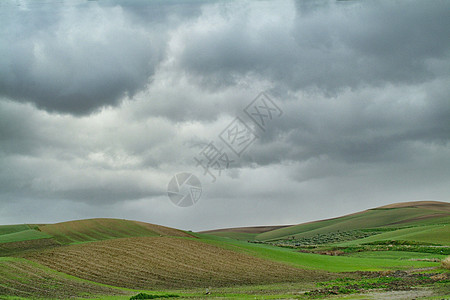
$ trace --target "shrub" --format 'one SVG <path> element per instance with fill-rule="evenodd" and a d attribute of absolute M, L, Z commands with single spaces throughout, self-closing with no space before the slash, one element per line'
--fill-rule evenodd
<path fill-rule="evenodd" d="M 442 267 L 446 269 L 450 269 L 450 256 L 441 261 L 441 263 Z"/>
<path fill-rule="evenodd" d="M 140 293 L 136 295 L 131 297 L 130 300 L 145 299 L 151 299 L 164 298 L 179 297 L 178 295 L 172 294 L 164 294 L 158 295 L 142 293 Z"/>

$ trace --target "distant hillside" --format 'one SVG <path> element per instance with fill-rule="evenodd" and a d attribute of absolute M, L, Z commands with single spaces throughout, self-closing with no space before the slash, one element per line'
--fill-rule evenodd
<path fill-rule="evenodd" d="M 291 225 L 281 225 L 277 226 L 263 226 L 245 227 L 241 227 L 221 229 L 204 231 L 199 233 L 212 234 L 218 236 L 228 237 L 233 238 L 239 240 L 251 240 L 255 238 L 259 234 L 270 231 L 290 226 Z"/>
<path fill-rule="evenodd" d="M 80 220 L 39 226 L 38 230 L 51 236 L 59 242 L 63 244 L 68 244 L 80 242 L 103 240 L 128 237 L 151 236 L 182 236 L 186 237 L 191 236 L 183 231 L 158 225 L 135 221 L 115 219 L 89 219 L 87 220 Z"/>
<path fill-rule="evenodd" d="M 419 201 L 413 202 L 397 203 L 367 210 L 336 218 L 329 219 L 288 226 L 274 226 L 272 230 L 266 230 L 260 233 L 255 233 L 254 227 L 217 230 L 206 232 L 205 233 L 226 237 L 244 240 L 275 241 L 273 240 L 292 239 L 296 240 L 303 239 L 311 239 L 315 237 L 359 231 L 369 229 L 390 231 L 374 237 L 371 237 L 370 241 L 380 238 L 405 239 L 439 243 L 450 244 L 450 226 L 445 226 L 445 224 L 450 224 L 450 203 L 434 201 Z M 411 227 L 417 227 L 414 229 L 405 230 Z M 398 229 L 403 229 L 403 231 L 394 232 Z M 430 227 L 428 226 L 441 225 L 437 227 Z M 403 233 L 408 234 L 405 237 Z"/>
<path fill-rule="evenodd" d="M 166 227 L 142 222 L 117 219 L 110 219 L 101 218 L 94 219 L 71 221 L 53 224 L 37 225 L 8 225 L 0 226 L 0 255 L 10 254 L 16 252 L 33 249 L 38 249 L 78 243 L 131 237 L 160 236 L 194 237 L 193 236 L 181 230 Z"/>
<path fill-rule="evenodd" d="M 434 201 L 414 201 L 412 202 L 401 202 L 379 207 L 380 208 L 400 208 L 411 207 L 428 209 L 435 210 L 447 211 L 450 212 L 450 203 L 446 202 Z"/>
<path fill-rule="evenodd" d="M 0 298 L 26 297 L 44 299 L 94 298 L 109 299 L 109 295 L 129 300 L 129 294 L 137 292 L 128 289 L 144 289 L 156 293 L 163 293 L 167 289 L 173 289 L 178 294 L 183 293 L 190 298 L 204 299 L 204 288 L 214 288 L 212 297 L 216 297 L 220 287 L 224 287 L 222 298 L 233 298 L 233 293 L 226 289 L 231 287 L 248 291 L 249 286 L 256 290 L 267 285 L 271 292 L 279 287 L 293 286 L 298 294 L 297 283 L 316 287 L 317 282 L 358 275 L 340 272 L 366 271 L 407 270 L 430 268 L 438 270 L 441 260 L 450 254 L 450 212 L 448 203 L 431 202 L 409 203 L 396 204 L 367 210 L 338 218 L 290 226 L 265 226 L 216 230 L 205 233 L 194 233 L 142 222 L 114 219 L 95 219 L 72 221 L 54 224 L 33 224 L 0 226 Z M 240 241 L 235 239 L 249 239 L 253 242 Z"/>

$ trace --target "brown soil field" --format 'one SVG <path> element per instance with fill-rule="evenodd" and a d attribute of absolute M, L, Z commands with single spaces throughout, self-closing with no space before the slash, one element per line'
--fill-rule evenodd
<path fill-rule="evenodd" d="M 42 298 L 47 299 L 51 298 L 64 299 L 89 295 L 112 295 L 125 294 L 122 291 L 115 289 L 76 279 L 71 279 L 66 276 L 42 267 L 37 266 L 33 263 L 25 260 L 10 259 L 12 260 L 0 260 L 0 299 L 2 295 L 30 298 Z"/>
<path fill-rule="evenodd" d="M 26 254 L 25 258 L 38 262 L 51 268 L 80 278 L 115 286 L 140 289 L 210 287 L 287 282 L 294 282 L 320 280 L 326 280 L 337 277 L 320 271 L 303 270 L 286 265 L 261 259 L 244 254 L 224 249 L 192 239 L 164 237 L 137 237 L 103 241 L 67 246 Z"/>

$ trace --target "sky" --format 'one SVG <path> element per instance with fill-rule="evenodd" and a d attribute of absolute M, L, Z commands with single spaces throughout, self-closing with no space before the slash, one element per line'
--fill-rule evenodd
<path fill-rule="evenodd" d="M 450 201 L 450 1 L 214 1 L 33 1 L 0 1 L 0 224 L 59 222 L 76 219 L 103 217 L 138 220 L 188 230 L 275 224 L 292 224 L 333 217 L 391 203 L 420 200 Z M 173 203 L 168 194 L 168 183 L 179 173 L 190 173 L 201 183 L 201 196 L 195 204 L 185 207 Z M 187 195 L 190 186 L 179 183 L 181 195 Z"/>

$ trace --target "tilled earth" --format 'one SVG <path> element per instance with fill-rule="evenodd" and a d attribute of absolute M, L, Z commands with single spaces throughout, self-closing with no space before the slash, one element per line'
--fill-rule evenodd
<path fill-rule="evenodd" d="M 75 279 L 69 277 L 35 265 L 29 261 L 12 259 L 10 260 L 0 260 L 0 296 L 15 296 L 29 298 L 37 298 L 52 299 L 50 298 L 65 299 L 90 295 L 113 295 L 124 294 L 119 290 Z"/>
<path fill-rule="evenodd" d="M 37 262 L 64 273 L 96 282 L 120 287 L 140 289 L 167 288 L 182 288 L 260 284 L 284 282 L 317 281 L 329 280 L 337 277 L 323 271 L 302 270 L 283 264 L 260 259 L 252 256 L 221 248 L 192 239 L 165 237 L 137 237 L 103 241 L 60 247 L 39 252 L 26 254 L 26 258 Z"/>

